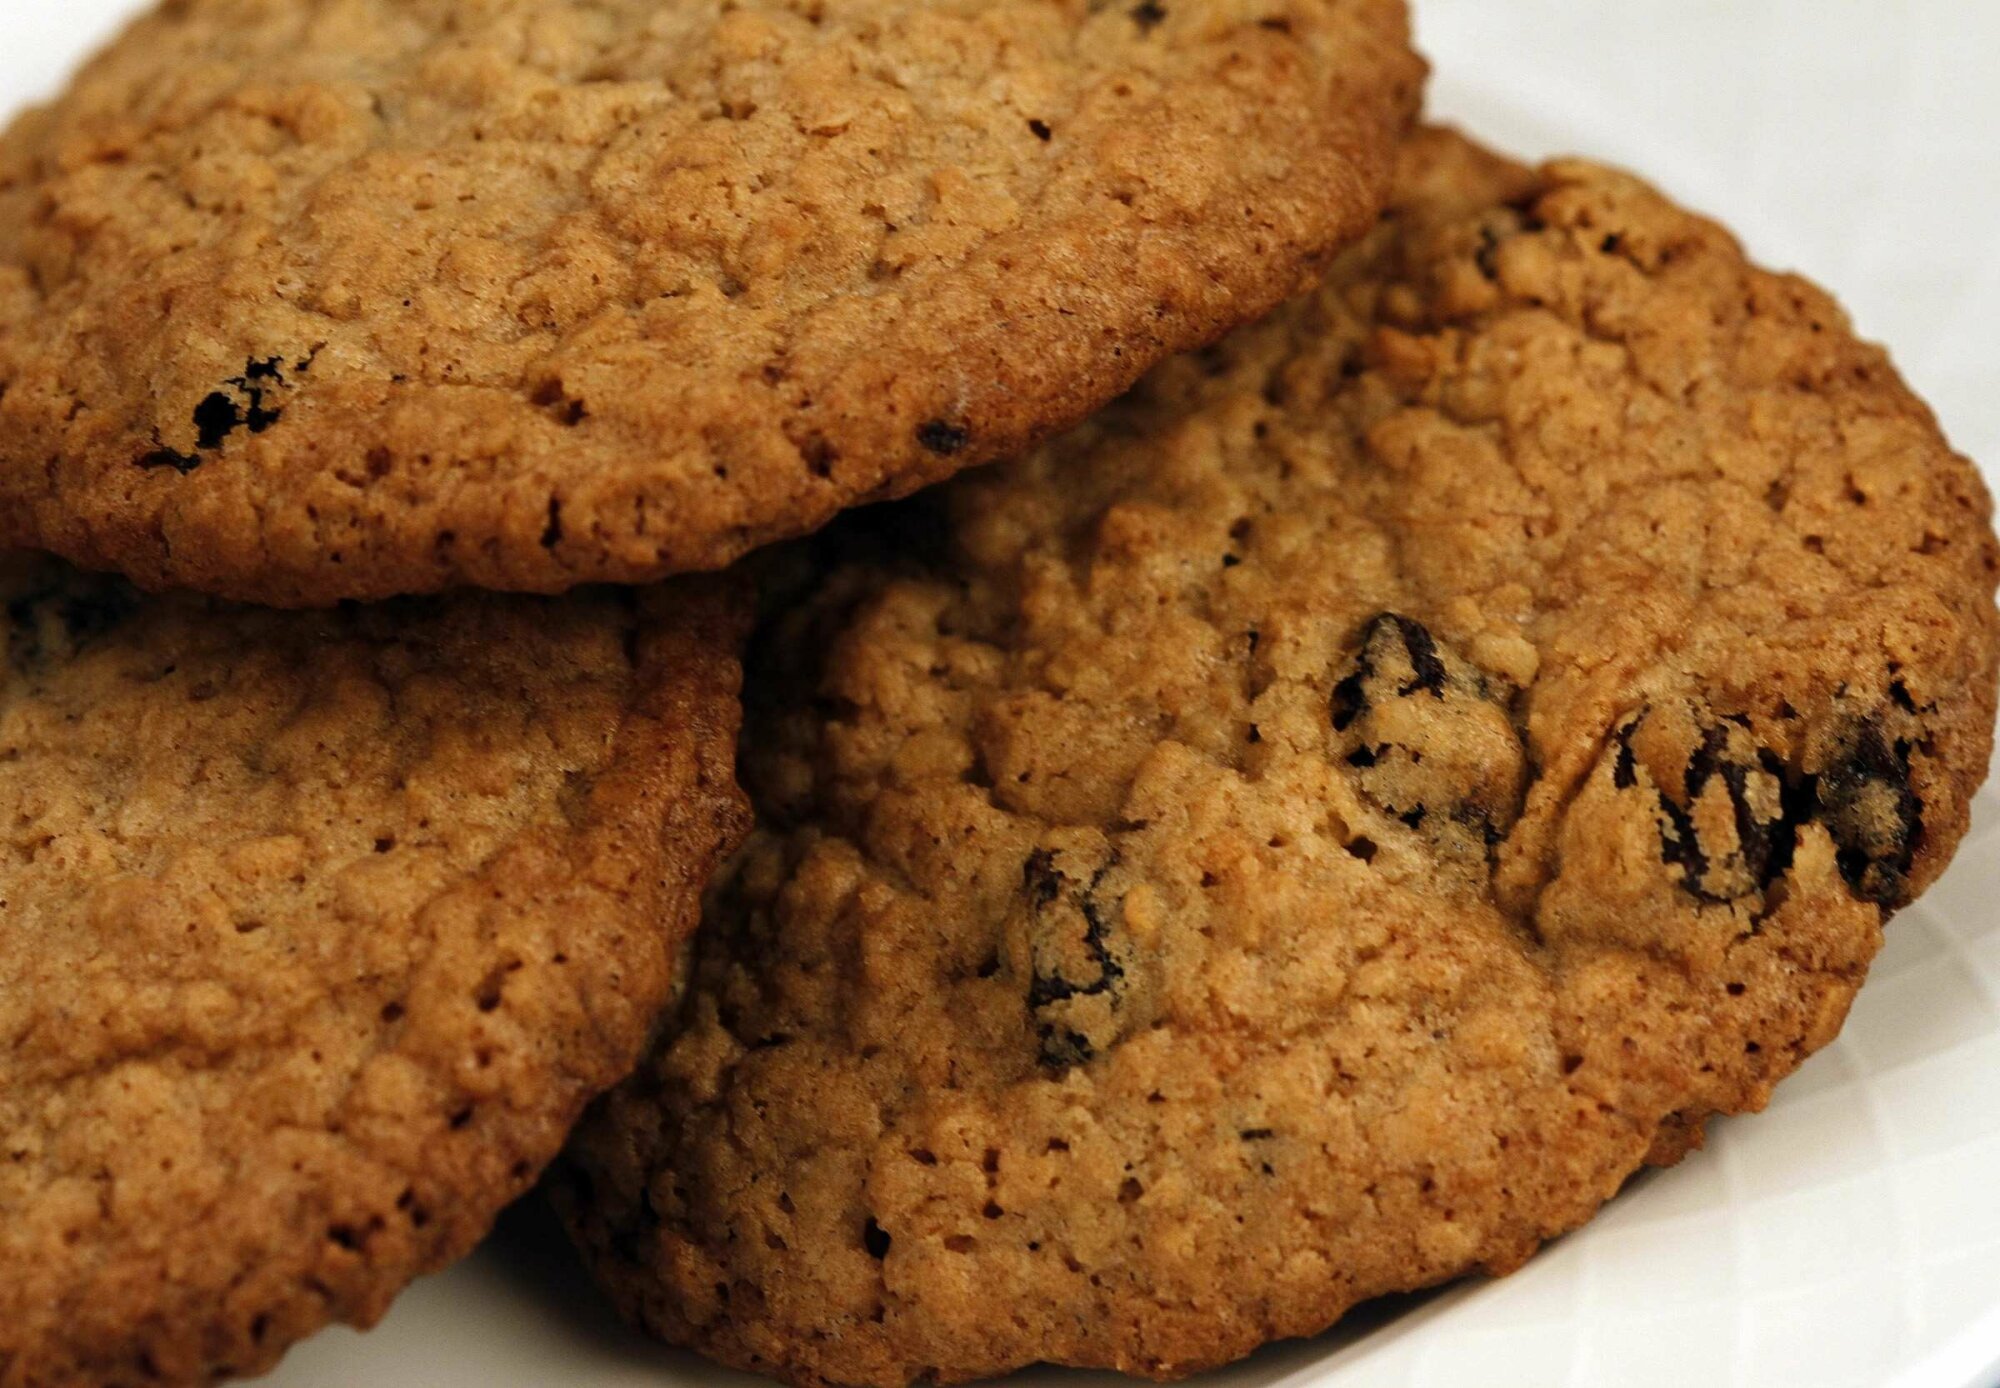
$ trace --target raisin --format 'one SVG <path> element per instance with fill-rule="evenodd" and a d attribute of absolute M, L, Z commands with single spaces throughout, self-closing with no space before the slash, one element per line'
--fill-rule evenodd
<path fill-rule="evenodd" d="M 1680 887 L 1705 902 L 1728 902 L 1763 892 L 1790 867 L 1797 828 L 1786 801 L 1786 776 L 1782 762 L 1750 736 L 1749 721 L 1731 717 L 1704 723 L 1690 712 L 1690 728 L 1671 728 L 1664 737 L 1692 731 L 1692 744 L 1680 769 L 1678 792 L 1663 778 L 1651 778 L 1660 803 L 1660 861 L 1680 869 Z M 1631 746 L 1645 714 L 1620 729 L 1612 783 L 1622 789 L 1638 785 L 1638 761 Z"/>
<path fill-rule="evenodd" d="M 282 411 L 273 401 L 288 386 L 282 357 L 247 360 L 243 374 L 225 380 L 223 387 L 205 396 L 191 412 L 199 452 L 217 451 L 238 428 L 260 435 L 282 419 Z M 161 446 L 139 457 L 137 465 L 148 469 L 171 466 L 184 475 L 198 467 L 201 459 Z M 301 373 L 309 369 L 314 358 L 310 356 L 295 364 L 293 369 Z"/>
<path fill-rule="evenodd" d="M 1476 669 L 1443 648 L 1424 623 L 1387 611 L 1364 624 L 1346 674 L 1333 685 L 1329 709 L 1338 754 L 1367 802 L 1425 841 L 1437 857 L 1481 877 L 1487 868 L 1489 852 L 1518 818 L 1526 781 L 1526 757 L 1504 702 Z"/>
<path fill-rule="evenodd" d="M 1911 786 L 1910 742 L 1889 737 L 1878 718 L 1858 719 L 1844 740 L 1840 755 L 1819 773 L 1816 786 L 1818 813 L 1836 847 L 1838 867 L 1852 891 L 1859 897 L 1885 907 L 1902 906 L 1909 898 L 1908 876 L 1922 836 L 1922 802 Z"/>
<path fill-rule="evenodd" d="M 193 422 L 197 430 L 197 448 L 206 451 L 219 448 L 231 433 L 243 423 L 243 415 L 233 397 L 220 391 L 206 397 L 193 411 Z"/>
<path fill-rule="evenodd" d="M 1353 671 L 1335 686 L 1332 698 L 1333 727 L 1344 732 L 1357 718 L 1369 710 L 1371 691 L 1378 682 L 1378 667 L 1384 659 L 1399 655 L 1407 667 L 1407 682 L 1398 675 L 1394 693 L 1403 698 L 1422 690 L 1442 699 L 1447 678 L 1433 635 L 1420 622 L 1386 611 L 1371 619 L 1362 631 Z"/>
<path fill-rule="evenodd" d="M 1167 11 L 1155 0 L 1144 0 L 1130 11 L 1130 16 L 1142 33 L 1148 33 L 1167 18 Z"/>
<path fill-rule="evenodd" d="M 171 468 L 183 475 L 190 473 L 200 466 L 202 460 L 194 455 L 184 454 L 165 447 L 158 447 L 140 456 L 135 462 L 136 466 L 148 470 Z"/>
<path fill-rule="evenodd" d="M 1128 968 L 1113 933 L 1122 900 L 1107 889 L 1107 879 L 1119 863 L 1115 851 L 1085 879 L 1073 875 L 1063 861 L 1072 856 L 1041 848 L 1028 855 L 1021 878 L 1027 901 L 1028 954 L 1031 968 L 1027 998 L 1043 1066 L 1057 1070 L 1089 1063 L 1119 1039 L 1128 984 Z"/>
<path fill-rule="evenodd" d="M 920 425 L 916 432 L 917 441 L 928 451 L 941 457 L 951 457 L 962 451 L 970 441 L 971 435 L 967 428 L 941 420 L 930 420 Z"/>
<path fill-rule="evenodd" d="M 1662 863 L 1677 869 L 1680 887 L 1702 902 L 1721 903 L 1755 898 L 1791 871 L 1800 832 L 1807 823 L 1819 822 L 1833 841 L 1840 875 L 1856 897 L 1890 909 L 1908 900 L 1908 877 L 1922 834 L 1922 803 L 1910 784 L 1910 742 L 1887 731 L 1880 714 L 1847 719 L 1818 775 L 1801 774 L 1755 739 L 1750 721 L 1738 715 L 1716 717 L 1692 705 L 1679 708 L 1650 706 L 1617 730 L 1611 780 L 1617 789 L 1643 789 L 1656 797 Z"/>

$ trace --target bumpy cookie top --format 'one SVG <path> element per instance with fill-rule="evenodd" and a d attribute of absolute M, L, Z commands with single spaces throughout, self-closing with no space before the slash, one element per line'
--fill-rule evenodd
<path fill-rule="evenodd" d="M 851 502 L 895 494 L 1034 442 L 1084 416 L 1158 360 L 1266 311 L 1377 214 L 1422 77 L 1399 0 L 169 0 L 91 65 L 59 103 L 21 119 L 0 148 L 0 533 L 159 584 L 291 605 L 470 585 L 538 591 L 719 565 L 761 542 L 813 528 Z"/>
<path fill-rule="evenodd" d="M 669 1046 L 588 1118 L 556 1187 L 596 1270 L 627 1310 L 667 1337 L 804 1384 L 955 1380 L 1042 1359 L 1171 1376 L 1324 1327 L 1358 1299 L 1518 1261 L 1592 1212 L 1640 1164 L 1679 1156 L 1710 1114 L 1757 1107 L 1807 1052 L 1834 1036 L 1892 912 L 1950 857 L 1987 761 L 1994 713 L 1996 549 L 1981 483 L 1889 368 L 1811 285 L 1751 268 L 1727 236 L 1628 177 L 1575 162 L 1528 174 L 1437 133 L 1413 145 L 1399 212 L 1308 301 L 1152 376 L 1134 397 L 1039 456 L 869 519 L 932 553 L 904 560 L 871 536 L 769 638 L 752 674 L 745 772 L 762 827 L 712 906 L 683 1023 Z"/>
<path fill-rule="evenodd" d="M 731 773 L 738 691 L 730 602 L 723 597 L 581 593 L 560 601 L 475 596 L 301 616 L 139 596 L 122 581 L 85 577 L 47 560 L 0 560 L 5 665 L 0 668 L 0 802 L 7 806 L 0 880 L 0 1381 L 10 1385 L 191 1385 L 268 1368 L 287 1345 L 334 1319 L 370 1323 L 408 1280 L 468 1251 L 502 1207 L 531 1184 L 589 1098 L 628 1071 L 665 1000 L 704 880 L 744 821 Z"/>

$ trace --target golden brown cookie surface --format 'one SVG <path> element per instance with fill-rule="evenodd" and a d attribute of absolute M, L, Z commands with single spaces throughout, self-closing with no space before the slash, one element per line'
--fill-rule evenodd
<path fill-rule="evenodd" d="M 1125 388 L 1150 364 L 1266 311 L 1376 215 L 1421 78 L 1401 0 L 1219 0 L 1113 5 L 1094 0 L 305 0 L 173 0 L 129 32 L 50 109 L 25 116 L 0 146 L 0 535 L 162 584 L 293 606 L 468 585 L 539 592 L 717 566 L 761 542 L 813 528 L 847 504 L 902 492 L 1047 437 Z"/>
<path fill-rule="evenodd" d="M 955 1381 L 1042 1360 L 1173 1377 L 1327 1325 L 1359 1299 L 1521 1262 L 1542 1240 L 1582 1222 L 1642 1163 L 1678 1158 L 1711 1114 L 1749 1109 L 1839 1026 L 1892 911 L 1943 869 L 1987 764 L 1994 715 L 1996 550 L 1984 488 L 1888 366 L 1817 289 L 1749 266 L 1731 239 L 1628 177 L 1576 162 L 1525 172 L 1434 132 L 1412 143 L 1397 213 L 1312 298 L 1152 375 L 1133 397 L 1036 456 L 852 523 L 859 554 L 764 638 L 751 670 L 744 772 L 761 825 L 709 909 L 692 991 L 671 1043 L 588 1117 L 553 1186 L 600 1278 L 628 1313 L 668 1339 L 802 1384 Z"/>
<path fill-rule="evenodd" d="M 584 1103 L 628 1070 L 666 1000 L 705 878 L 744 822 L 732 775 L 738 682 L 734 598 L 581 592 L 557 601 L 477 595 L 299 615 L 140 595 L 120 580 L 84 576 L 52 560 L 1 558 L 0 801 L 8 806 L 0 884 L 0 1384 L 181 1385 L 268 1368 L 290 1343 L 334 1320 L 370 1324 L 409 1280 L 465 1253 L 556 1152 Z"/>

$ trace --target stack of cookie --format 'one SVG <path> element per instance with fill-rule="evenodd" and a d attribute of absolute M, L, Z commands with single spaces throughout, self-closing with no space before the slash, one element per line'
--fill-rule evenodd
<path fill-rule="evenodd" d="M 804 1385 L 958 1381 L 1045 1360 L 1172 1378 L 1329 1325 L 1361 1299 L 1519 1264 L 1648 1164 L 1675 1161 L 1835 1035 L 1892 915 L 1943 871 L 1986 769 L 1994 720 L 2000 555 L 1979 476 L 1821 290 L 1750 265 L 1729 235 L 1626 175 L 1576 161 L 1529 170 L 1417 120 L 1422 71 L 1395 0 L 167 0 L 0 142 L 0 535 L 7 655 L 0 695 L 0 1385 L 191 1385 L 259 1371 L 324 1324 L 372 1322 L 409 1281 L 462 1255 L 539 1178 L 620 1309 L 669 1341 Z"/>

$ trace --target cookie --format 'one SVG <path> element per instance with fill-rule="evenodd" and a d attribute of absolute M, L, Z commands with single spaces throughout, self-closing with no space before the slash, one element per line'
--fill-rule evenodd
<path fill-rule="evenodd" d="M 660 1051 L 584 1121 L 553 1188 L 596 1274 L 627 1313 L 665 1338 L 802 1385 L 959 1381 L 1043 1360 L 1171 1378 L 1325 1327 L 1362 1299 L 1519 1264 L 1543 1241 L 1584 1221 L 1636 1170 L 1697 1147 L 1709 1116 L 1758 1108 L 1805 1055 L 1833 1038 L 1893 914 L 1945 867 L 1987 765 L 1995 710 L 1996 551 L 1985 490 L 1921 405 L 1817 288 L 1749 266 L 1731 238 L 1628 176 L 1572 161 L 1528 172 L 1434 132 L 1411 145 L 1395 213 L 1310 296 L 1209 351 L 1165 364 L 1129 399 L 1038 455 L 842 527 L 849 553 L 761 638 L 748 680 L 744 773 L 760 825 L 707 911 L 690 993 Z"/>
<path fill-rule="evenodd" d="M 1401 0 L 744 0 L 422 0 L 171 0 L 125 34 L 55 105 L 22 118 L 0 147 L 0 534 L 137 580 L 289 606 L 476 586 L 540 592 L 719 566 L 753 547 L 1041 440 L 1127 388 L 1149 365 L 1267 311 L 1377 215 L 1422 80 Z"/>
<path fill-rule="evenodd" d="M 471 595 L 301 616 L 159 597 L 43 559 L 0 559 L 5 664 L 0 669 L 0 802 L 7 805 L 0 903 L 0 1382 L 14 1388 L 194 1385 L 269 1368 L 288 1345 L 334 1320 L 369 1325 L 407 1282 L 469 1251 L 502 1207 L 531 1186 L 588 1100 L 629 1071 L 669 994 L 706 875 L 748 824 L 731 772 L 738 708 L 734 595 L 587 592 L 556 600 Z"/>

